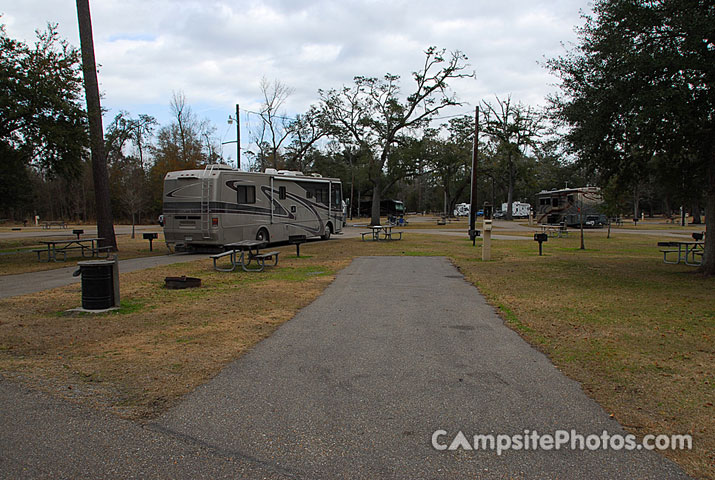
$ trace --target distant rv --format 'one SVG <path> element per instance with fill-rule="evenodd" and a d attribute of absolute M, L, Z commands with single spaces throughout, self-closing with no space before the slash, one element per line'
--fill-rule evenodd
<path fill-rule="evenodd" d="M 460 203 L 455 206 L 454 213 L 453 211 L 454 216 L 469 216 L 470 210 L 470 204 L 464 203 Z"/>
<path fill-rule="evenodd" d="M 537 194 L 539 202 L 536 218 L 539 223 L 557 224 L 564 222 L 569 226 L 580 226 L 582 213 L 584 224 L 591 227 L 600 227 L 607 223 L 607 217 L 600 211 L 600 207 L 603 202 L 599 187 L 581 187 L 579 188 L 544 191 Z M 583 207 L 583 213 L 578 209 Z"/>
<path fill-rule="evenodd" d="M 207 166 L 204 170 L 189 170 L 169 172 L 165 177 L 163 199 L 164 232 L 167 243 L 187 248 L 198 247 L 219 247 L 242 240 L 255 239 L 271 242 L 285 241 L 292 235 L 319 236 L 326 239 L 342 230 L 343 222 L 342 193 L 341 180 L 333 178 L 324 178 L 317 174 L 305 175 L 300 172 L 267 169 L 265 173 L 242 172 L 225 165 L 216 164 Z"/>
<path fill-rule="evenodd" d="M 512 217 L 517 218 L 524 218 L 528 217 L 531 210 L 531 206 L 529 203 L 517 202 L 512 202 Z M 508 203 L 503 203 L 501 211 L 506 214 L 508 207 Z"/>

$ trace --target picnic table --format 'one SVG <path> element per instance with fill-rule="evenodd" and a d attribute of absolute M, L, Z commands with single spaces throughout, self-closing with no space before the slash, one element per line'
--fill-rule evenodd
<path fill-rule="evenodd" d="M 53 226 L 57 226 L 61 228 L 67 228 L 66 222 L 64 221 L 44 221 L 42 227 L 44 229 L 49 229 Z"/>
<path fill-rule="evenodd" d="M 546 233 L 551 238 L 557 237 L 559 238 L 568 236 L 568 230 L 565 224 L 542 224 L 538 226 L 540 226 L 542 233 Z"/>
<path fill-rule="evenodd" d="M 245 240 L 224 245 L 227 251 L 209 257 L 213 259 L 215 271 L 229 272 L 234 271 L 239 265 L 245 272 L 256 272 L 263 271 L 266 265 L 266 260 L 273 259 L 275 267 L 278 263 L 278 257 L 280 252 L 276 251 L 260 253 L 260 249 L 266 246 L 267 242 L 259 240 Z M 230 267 L 219 267 L 216 260 L 229 255 Z M 254 259 L 256 262 L 256 268 L 248 268 Z"/>
<path fill-rule="evenodd" d="M 100 247 L 99 242 L 105 239 L 100 237 L 79 239 L 79 238 L 71 237 L 53 240 L 47 240 L 39 241 L 47 247 L 45 248 L 32 250 L 38 255 L 38 261 L 42 261 L 41 254 L 47 252 L 47 262 L 53 261 L 58 262 L 58 254 L 62 254 L 62 261 L 66 261 L 67 251 L 80 250 L 82 257 L 86 257 L 85 251 L 89 251 L 91 257 L 98 257 L 100 253 L 104 252 L 108 258 L 111 247 Z"/>
<path fill-rule="evenodd" d="M 702 258 L 704 251 L 704 243 L 697 241 L 667 241 L 665 242 L 658 242 L 657 246 L 663 248 L 660 250 L 663 254 L 663 262 L 667 264 L 676 264 L 683 263 L 690 266 L 702 266 Z M 677 260 L 673 261 L 668 259 L 668 254 L 677 254 Z"/>
<path fill-rule="evenodd" d="M 361 233 L 362 238 L 363 242 L 368 235 L 373 241 L 377 241 L 381 240 L 380 236 L 381 232 L 383 234 L 382 240 L 401 240 L 403 232 L 399 231 L 394 232 L 392 231 L 393 225 L 379 225 L 367 226 L 372 230 L 369 232 L 365 232 Z M 399 235 L 398 238 L 394 238 L 395 235 Z"/>

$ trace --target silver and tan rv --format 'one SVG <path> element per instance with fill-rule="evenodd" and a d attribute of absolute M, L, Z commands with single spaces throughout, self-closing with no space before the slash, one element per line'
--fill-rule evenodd
<path fill-rule="evenodd" d="M 598 227 L 607 224 L 607 219 L 600 209 L 603 201 L 599 187 L 587 186 L 578 188 L 543 191 L 537 194 L 539 201 L 536 217 L 538 223 L 558 224 L 564 222 L 569 226 L 578 226 L 583 219 L 585 226 Z"/>
<path fill-rule="evenodd" d="M 340 179 L 324 178 L 317 174 L 305 175 L 299 172 L 267 169 L 265 173 L 242 172 L 225 165 L 208 165 L 204 170 L 189 170 L 169 172 L 165 177 L 163 199 L 164 231 L 166 243 L 186 248 L 203 247 L 219 247 L 242 240 L 257 239 L 273 242 L 287 241 L 291 235 L 302 235 L 327 239 L 333 234 L 341 232 L 343 224 L 342 192 Z"/>

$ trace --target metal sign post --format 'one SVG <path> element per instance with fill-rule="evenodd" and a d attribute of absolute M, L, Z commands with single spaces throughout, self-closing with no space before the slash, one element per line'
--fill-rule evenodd
<path fill-rule="evenodd" d="M 479 234 L 476 228 L 476 221 L 477 209 L 476 205 L 477 201 L 477 180 L 478 158 L 478 143 L 479 121 L 479 107 L 477 106 L 475 110 L 475 128 L 473 146 L 471 181 L 470 208 L 469 217 L 469 234 L 470 238 L 473 242 L 474 247 L 476 244 L 476 238 Z"/>

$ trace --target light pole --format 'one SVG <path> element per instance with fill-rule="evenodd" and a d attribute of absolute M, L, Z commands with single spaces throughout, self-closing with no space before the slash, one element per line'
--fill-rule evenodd
<path fill-rule="evenodd" d="M 237 132 L 237 141 L 232 141 L 222 142 L 222 144 L 237 143 L 237 169 L 240 170 L 241 168 L 240 142 L 240 124 L 239 115 L 240 111 L 239 108 L 239 104 L 236 104 L 236 108 L 235 117 Z M 235 118 L 229 115 L 228 124 L 232 124 Z"/>

